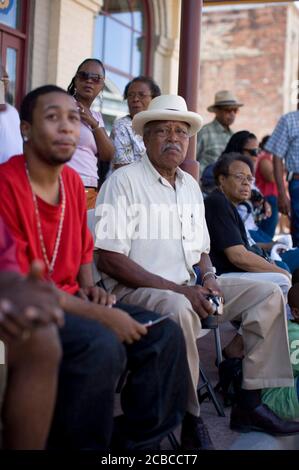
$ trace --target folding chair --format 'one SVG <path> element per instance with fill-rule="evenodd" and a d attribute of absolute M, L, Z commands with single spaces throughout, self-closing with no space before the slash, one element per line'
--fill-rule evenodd
<path fill-rule="evenodd" d="M 225 413 L 222 404 L 218 399 L 215 393 L 215 391 L 203 369 L 200 365 L 200 373 L 201 383 L 198 388 L 198 394 L 199 402 L 202 403 L 206 398 L 210 398 L 214 405 L 219 416 L 225 417 Z M 203 330 L 212 330 L 214 334 L 215 343 L 216 359 L 216 364 L 218 368 L 222 360 L 222 353 L 220 333 L 219 327 L 218 320 L 217 316 L 210 316 L 205 319 L 201 320 Z M 208 333 L 208 331 L 204 331 L 203 336 Z"/>

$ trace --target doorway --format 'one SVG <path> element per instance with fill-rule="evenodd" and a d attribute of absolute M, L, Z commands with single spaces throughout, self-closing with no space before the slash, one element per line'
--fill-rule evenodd
<path fill-rule="evenodd" d="M 29 6 L 30 0 L 8 0 L 5 2 L 0 2 L 0 60 L 9 74 L 9 89 L 7 99 L 9 103 L 19 108 L 22 99 L 26 91 L 26 57 L 28 37 L 28 18 Z"/>

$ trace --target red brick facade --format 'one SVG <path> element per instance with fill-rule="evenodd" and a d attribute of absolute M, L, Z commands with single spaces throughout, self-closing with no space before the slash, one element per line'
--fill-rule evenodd
<path fill-rule="evenodd" d="M 232 90 L 245 105 L 238 115 L 234 126 L 235 130 L 247 129 L 257 134 L 259 138 L 272 131 L 281 114 L 295 108 L 290 102 L 290 92 L 291 83 L 298 79 L 298 54 L 299 32 L 296 33 L 296 21 L 299 22 L 299 12 L 293 5 L 278 5 L 235 10 L 219 10 L 204 12 L 203 19 L 201 63 L 201 87 L 199 108 L 207 124 L 214 115 L 206 111 L 207 106 L 213 102 L 215 92 L 222 89 Z"/>

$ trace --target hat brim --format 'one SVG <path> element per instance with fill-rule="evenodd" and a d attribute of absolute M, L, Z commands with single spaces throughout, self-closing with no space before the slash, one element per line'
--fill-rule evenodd
<path fill-rule="evenodd" d="M 220 107 L 239 107 L 237 108 L 244 106 L 244 105 L 245 104 L 232 102 L 228 103 L 229 102 L 221 103 L 221 102 L 208 107 L 207 110 L 210 112 L 214 112 Z"/>
<path fill-rule="evenodd" d="M 143 135 L 144 126 L 148 123 L 154 121 L 179 121 L 187 123 L 190 127 L 189 128 L 189 135 L 192 136 L 196 134 L 201 128 L 203 123 L 203 118 L 199 114 L 190 111 L 182 112 L 174 110 L 145 110 L 147 111 L 142 111 L 135 115 L 132 122 L 132 126 L 136 134 Z"/>

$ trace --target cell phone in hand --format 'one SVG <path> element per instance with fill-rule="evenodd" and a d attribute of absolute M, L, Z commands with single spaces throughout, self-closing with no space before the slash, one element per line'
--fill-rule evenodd
<path fill-rule="evenodd" d="M 164 315 L 159 318 L 155 319 L 156 320 L 151 320 L 148 322 L 144 324 L 144 326 L 149 327 L 151 327 L 162 322 L 172 316 L 173 316 L 173 313 L 169 313 L 169 314 Z"/>

